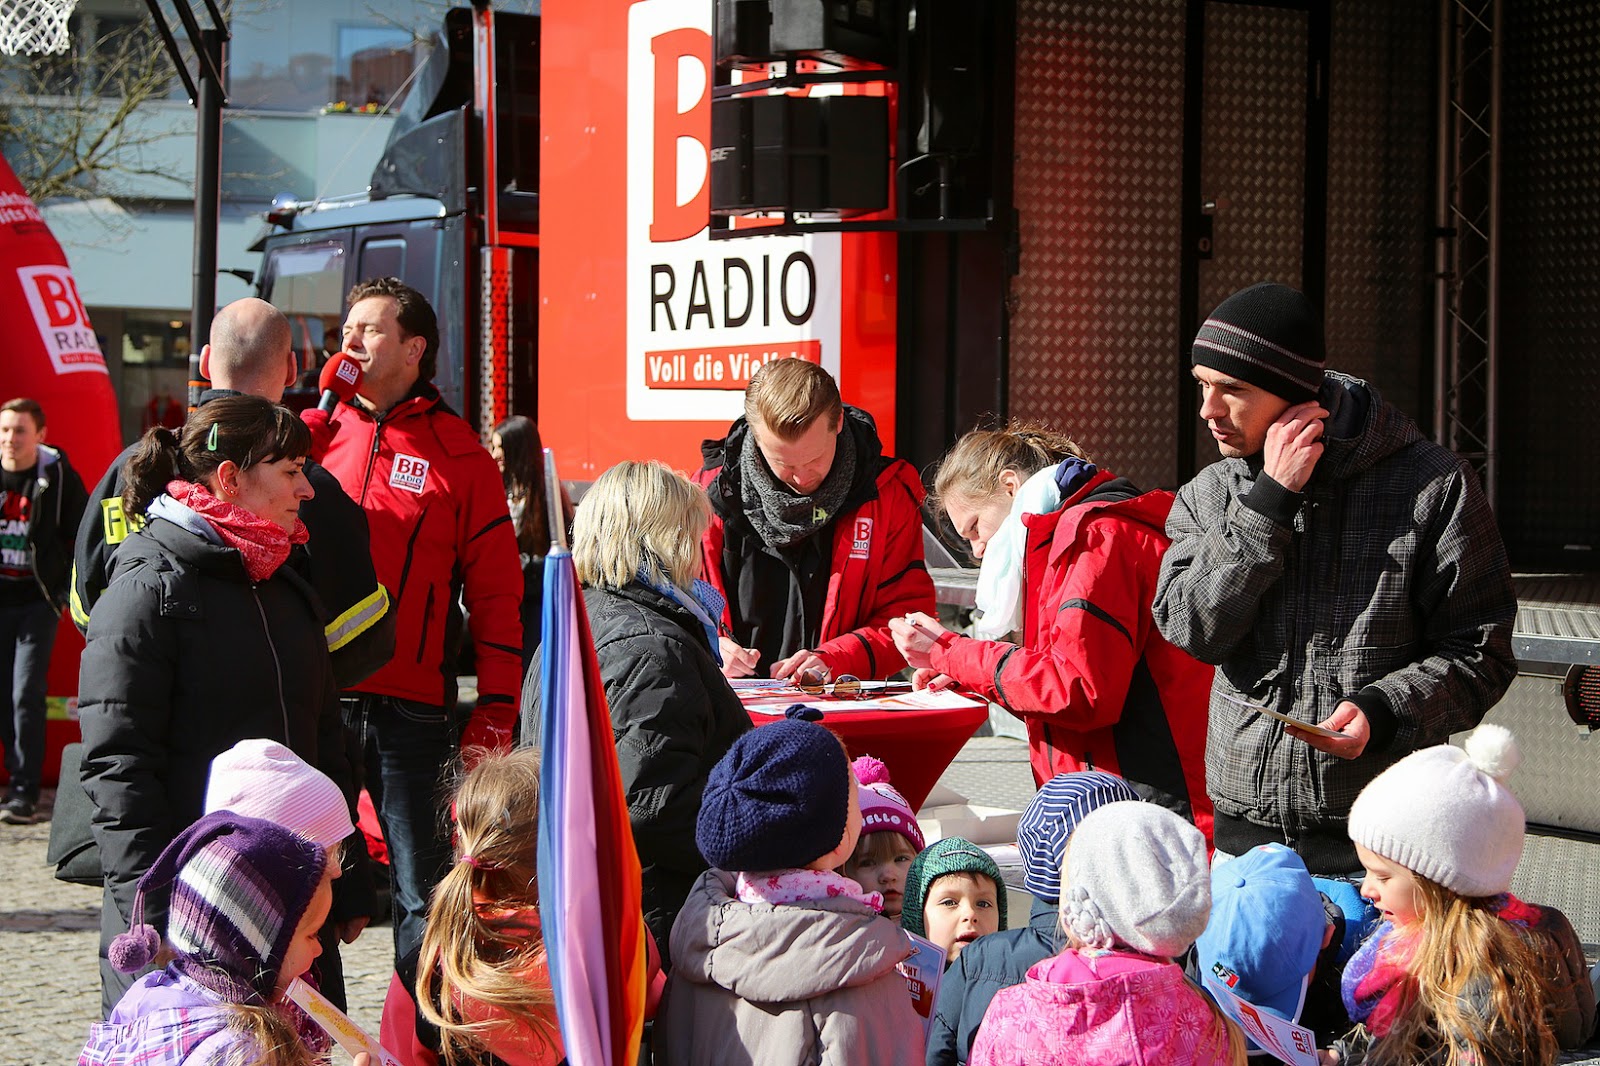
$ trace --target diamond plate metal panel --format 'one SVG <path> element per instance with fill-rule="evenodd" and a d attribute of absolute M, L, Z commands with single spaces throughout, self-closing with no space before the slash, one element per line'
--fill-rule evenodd
<path fill-rule="evenodd" d="M 1014 183 L 1021 238 L 1020 271 L 1011 288 L 1009 410 L 1016 416 L 1042 419 L 1075 436 L 1101 462 L 1148 488 L 1175 483 L 1177 276 L 1182 156 L 1184 5 L 1180 0 L 1136 0 L 1095 6 L 1058 0 L 1018 0 Z"/>
<path fill-rule="evenodd" d="M 1202 317 L 1233 292 L 1260 281 L 1275 281 L 1297 287 L 1301 285 L 1305 155 L 1305 59 L 1307 47 L 1307 17 L 1305 12 L 1210 2 L 1207 6 L 1203 98 L 1201 188 L 1203 198 L 1215 204 L 1213 258 L 1200 264 L 1198 306 Z M 1202 422 L 1196 426 L 1196 455 L 1201 466 L 1217 459 L 1216 443 Z"/>
<path fill-rule="evenodd" d="M 1594 799 L 1600 792 L 1600 736 L 1574 724 L 1565 712 L 1560 678 L 1519 674 L 1502 700 L 1490 711 L 1485 720 L 1507 727 L 1516 736 L 1523 758 L 1509 784 L 1525 808 L 1530 823 L 1600 834 L 1600 806 Z"/>
<path fill-rule="evenodd" d="M 1329 365 L 1376 383 L 1385 398 L 1416 418 L 1424 415 L 1431 350 L 1431 305 L 1427 230 L 1432 186 L 1432 56 L 1437 11 L 1433 4 L 1395 4 L 1388 0 L 1337 0 L 1332 9 L 1327 237 L 1327 342 Z"/>
<path fill-rule="evenodd" d="M 1306 14 L 1299 11 L 1213 3 L 1207 5 L 1201 186 L 1203 197 L 1214 202 L 1214 259 L 1201 265 L 1199 304 L 1203 315 L 1233 292 L 1259 281 L 1271 280 L 1297 287 L 1301 284 L 1301 239 L 1304 215 Z"/>
<path fill-rule="evenodd" d="M 1600 112 L 1595 103 L 1600 86 L 1600 3 L 1559 0 L 1527 0 L 1505 4 L 1502 116 L 1502 313 L 1500 323 L 1503 475 L 1497 513 L 1514 560 L 1529 565 L 1600 567 L 1600 424 L 1600 297 Z"/>

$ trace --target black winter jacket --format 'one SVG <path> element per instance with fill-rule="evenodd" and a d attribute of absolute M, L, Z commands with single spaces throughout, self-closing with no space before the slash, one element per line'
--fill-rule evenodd
<path fill-rule="evenodd" d="M 315 496 L 301 505 L 300 516 L 310 535 L 306 546 L 294 550 L 289 563 L 311 584 L 325 610 L 322 621 L 339 689 L 351 688 L 388 662 L 395 648 L 395 617 L 387 591 L 378 583 L 370 551 L 368 523 L 364 512 L 345 492 L 336 478 L 321 465 L 308 460 L 304 470 Z M 79 631 L 87 632 L 90 617 L 109 580 L 110 561 L 122 540 L 132 531 L 122 513 L 120 499 L 124 487 L 123 468 L 136 445 L 118 455 L 96 486 L 92 498 L 95 504 L 81 514 L 72 569 L 71 611 Z M 202 394 L 202 404 L 216 398 L 242 394 L 226 390 L 209 390 Z"/>
<path fill-rule="evenodd" d="M 68 460 L 65 452 L 52 446 L 42 445 L 38 448 L 37 473 L 31 492 L 29 536 L 32 567 L 42 595 L 58 610 L 67 605 L 73 540 L 86 504 L 86 492 L 81 479 Z"/>
<path fill-rule="evenodd" d="M 279 741 L 328 775 L 345 793 L 354 811 L 355 788 L 316 594 L 288 565 L 257 585 L 248 580 L 240 554 L 166 518 L 156 517 L 117 547 L 110 582 L 96 605 L 81 662 L 78 713 L 83 736 L 82 781 L 95 810 L 92 826 L 109 888 L 126 923 L 138 879 L 175 835 L 201 816 L 210 760 L 242 739 L 262 738 Z M 334 918 L 342 920 L 371 912 L 372 886 L 359 833 L 346 841 L 347 865 L 357 874 L 336 880 Z M 161 929 L 165 915 L 164 895 L 146 902 L 146 919 Z"/>
<path fill-rule="evenodd" d="M 696 879 L 707 867 L 695 843 L 695 829 L 703 792 L 710 771 L 738 737 L 751 728 L 750 719 L 710 653 L 703 627 L 688 611 L 653 589 L 634 583 L 620 589 L 586 588 L 584 598 L 609 710 L 635 843 L 642 869 L 645 923 L 664 950 L 673 922 Z M 522 734 L 526 743 L 539 744 L 538 718 L 542 649 L 536 652 L 522 691 Z"/>

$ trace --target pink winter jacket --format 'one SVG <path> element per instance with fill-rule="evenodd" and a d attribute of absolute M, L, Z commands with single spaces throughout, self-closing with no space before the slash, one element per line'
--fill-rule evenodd
<path fill-rule="evenodd" d="M 1187 981 L 1178 965 L 1127 952 L 1094 955 L 1071 948 L 1030 968 L 1023 984 L 997 992 L 977 1032 L 967 1064 L 976 1066 L 1224 1066 L 1230 1063 L 1228 1033 L 1202 992 Z"/>

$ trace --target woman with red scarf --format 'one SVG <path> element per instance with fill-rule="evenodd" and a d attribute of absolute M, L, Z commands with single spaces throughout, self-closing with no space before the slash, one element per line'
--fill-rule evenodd
<path fill-rule="evenodd" d="M 105 876 L 101 950 L 102 1000 L 108 1010 L 137 975 L 119 974 L 104 961 L 110 940 L 127 929 L 137 881 L 168 843 L 202 815 L 207 770 L 213 757 L 249 737 L 277 740 L 331 777 L 352 801 L 354 793 L 320 604 L 312 589 L 286 561 L 307 536 L 297 511 L 314 494 L 301 468 L 310 447 L 309 431 L 291 412 L 258 397 L 236 396 L 212 400 L 193 415 L 179 436 L 165 427 L 150 428 L 125 466 L 124 514 L 144 516 L 143 526 L 118 547 L 108 585 L 94 611 L 80 668 L 79 715 L 84 741 L 81 781 L 95 808 L 93 827 Z M 337 886 L 333 917 L 352 938 L 362 920 L 356 894 Z M 145 922 L 164 930 L 166 900 L 145 900 Z"/>

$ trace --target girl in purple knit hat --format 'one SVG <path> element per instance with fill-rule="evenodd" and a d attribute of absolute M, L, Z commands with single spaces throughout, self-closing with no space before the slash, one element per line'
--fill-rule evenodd
<path fill-rule="evenodd" d="M 187 1063 L 250 1063 L 265 1066 L 303 1066 L 326 1061 L 330 1043 L 284 995 L 291 982 L 307 972 L 321 951 L 318 934 L 332 904 L 332 882 L 340 870 L 326 849 L 276 824 L 222 810 L 202 818 L 174 839 L 140 880 L 130 929 L 112 942 L 108 957 L 122 972 L 135 972 L 164 955 L 171 958 L 165 967 L 142 976 L 122 997 L 106 1022 L 93 1025 L 78 1066 L 180 1066 Z M 163 891 L 170 894 L 166 941 L 142 920 L 146 895 Z"/>

